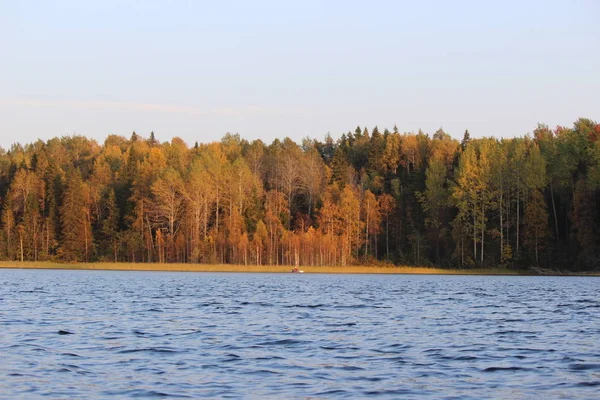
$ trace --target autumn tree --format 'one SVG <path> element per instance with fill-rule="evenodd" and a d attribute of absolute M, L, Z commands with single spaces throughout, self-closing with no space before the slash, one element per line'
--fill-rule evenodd
<path fill-rule="evenodd" d="M 363 223 L 360 218 L 360 201 L 355 189 L 348 185 L 344 187 L 340 197 L 340 205 L 339 207 L 341 219 L 341 230 L 343 239 L 342 244 L 342 265 L 346 265 L 352 263 L 358 256 L 358 251 L 363 241 L 361 233 Z"/>
<path fill-rule="evenodd" d="M 381 230 L 381 222 L 382 218 L 381 211 L 381 206 L 378 199 L 370 190 L 366 190 L 363 195 L 361 211 L 365 234 L 364 238 L 365 248 L 365 256 L 369 257 L 369 256 L 373 255 L 377 258 L 377 238 Z"/>
<path fill-rule="evenodd" d="M 307 150 L 302 159 L 300 182 L 301 188 L 305 195 L 308 209 L 307 214 L 311 216 L 319 195 L 323 190 L 326 183 L 326 177 L 327 171 L 322 159 L 314 147 Z"/>
<path fill-rule="evenodd" d="M 61 257 L 68 261 L 82 261 L 89 262 L 93 247 L 92 226 L 91 197 L 89 187 L 82 179 L 78 171 L 73 170 L 68 173 L 65 185 L 65 189 L 60 210 L 61 219 L 62 243 L 60 250 Z"/>
<path fill-rule="evenodd" d="M 24 169 L 19 169 L 14 177 L 8 195 L 11 201 L 14 223 L 17 227 L 19 242 L 19 251 L 21 260 L 27 259 L 37 261 L 39 257 L 39 251 L 42 244 L 42 235 L 44 221 L 42 215 L 44 207 L 45 187 L 44 183 L 33 171 Z"/>
<path fill-rule="evenodd" d="M 160 232 L 166 241 L 167 249 L 159 248 L 159 262 L 172 261 L 178 259 L 177 255 L 181 256 L 181 253 L 176 254 L 175 243 L 176 236 L 181 225 L 181 217 L 184 211 L 183 182 L 181 175 L 173 167 L 168 167 L 154 182 L 151 187 L 151 192 L 153 196 L 151 206 L 155 230 Z M 164 250 L 169 250 L 165 257 Z"/>
<path fill-rule="evenodd" d="M 307 138 L 298 144 L 288 138 L 267 144 L 259 140 L 248 142 L 236 134 L 227 134 L 218 142 L 188 144 L 178 137 L 160 143 L 151 132 L 148 140 L 135 132 L 130 136 L 109 135 L 102 145 L 79 134 L 0 149 L 0 258 L 11 260 L 45 260 L 54 258 L 72 261 L 180 262 L 333 265 L 381 260 L 419 265 L 435 263 L 444 266 L 505 266 L 526 267 L 534 263 L 562 270 L 598 267 L 600 242 L 598 215 L 600 192 L 600 124 L 581 117 L 571 127 L 538 125 L 530 135 L 501 139 L 472 137 L 466 130 L 460 143 L 441 128 L 434 132 L 399 133 L 398 128 L 360 127 L 334 138 L 328 134 L 323 141 Z"/>
<path fill-rule="evenodd" d="M 381 195 L 379 199 L 380 208 L 385 225 L 385 247 L 386 261 L 390 262 L 390 249 L 389 240 L 390 224 L 390 220 L 393 215 L 394 210 L 396 201 L 392 195 L 386 193 Z"/>
<path fill-rule="evenodd" d="M 436 263 L 440 263 L 440 244 L 447 232 L 446 220 L 447 214 L 447 210 L 450 205 L 450 193 L 447 187 L 447 168 L 442 159 L 438 158 L 431 158 L 426 172 L 426 182 L 425 180 L 426 189 L 423 193 L 419 193 L 419 199 L 427 216 L 425 223 L 429 229 L 429 234 L 435 244 L 435 251 Z"/>
<path fill-rule="evenodd" d="M 302 171 L 300 167 L 302 156 L 299 147 L 288 139 L 286 139 L 277 155 L 274 177 L 274 184 L 280 191 L 286 195 L 288 206 L 288 222 L 287 229 L 291 227 L 291 221 L 293 213 L 294 202 L 294 198 L 302 186 Z"/>
<path fill-rule="evenodd" d="M 211 176 L 200 159 L 196 159 L 191 164 L 186 174 L 185 183 L 182 188 L 182 194 L 186 201 L 187 220 L 191 222 L 191 243 L 192 247 L 191 260 L 194 262 L 199 262 L 201 256 L 201 252 L 204 247 L 202 244 L 207 240 L 210 219 L 209 216 L 212 212 L 213 204 L 216 194 L 216 188 L 211 182 Z"/>

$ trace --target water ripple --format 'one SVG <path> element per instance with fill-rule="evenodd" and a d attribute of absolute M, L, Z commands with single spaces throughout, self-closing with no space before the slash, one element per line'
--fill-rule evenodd
<path fill-rule="evenodd" d="M 82 271 L 46 271 L 0 270 L 0 348 L 1 398 L 163 398 L 369 398 L 548 398 L 595 399 L 600 386 L 599 309 L 600 279 L 564 277 L 392 276 L 237 274 Z"/>

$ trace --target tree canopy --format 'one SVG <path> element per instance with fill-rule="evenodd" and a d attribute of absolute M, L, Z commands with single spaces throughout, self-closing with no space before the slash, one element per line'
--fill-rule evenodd
<path fill-rule="evenodd" d="M 538 125 L 531 134 L 511 139 L 473 138 L 467 130 L 459 141 L 440 128 L 434 133 L 400 133 L 397 128 L 389 129 L 358 127 L 335 140 L 328 134 L 323 141 L 306 138 L 299 144 L 287 138 L 267 144 L 227 133 L 220 142 L 187 144 L 178 137 L 161 143 L 153 131 L 146 138 L 134 132 L 129 139 L 111 134 L 102 145 L 78 134 L 0 150 L 0 258 L 4 260 L 41 260 L 322 265 L 390 263 L 464 268 L 502 266 L 515 267 L 537 266 L 565 270 L 600 269 L 600 124 L 582 117 L 569 128 Z"/>

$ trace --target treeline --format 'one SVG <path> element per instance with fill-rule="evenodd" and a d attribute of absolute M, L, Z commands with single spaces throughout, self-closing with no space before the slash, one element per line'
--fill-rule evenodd
<path fill-rule="evenodd" d="M 335 141 L 328 135 L 323 141 L 304 139 L 300 145 L 286 138 L 267 145 L 259 140 L 249 142 L 229 133 L 221 141 L 189 147 L 179 137 L 160 144 L 152 133 L 145 139 L 134 132 L 129 139 L 111 134 L 102 145 L 82 136 L 62 137 L 23 146 L 15 143 L 8 152 L 0 148 L 0 258 L 7 260 L 35 260 L 271 264 L 304 265 L 335 265 L 387 263 L 467 268 L 493 266 L 523 267 L 536 266 L 566 270 L 600 269 L 599 191 L 600 187 L 600 124 L 580 118 L 572 128 L 539 126 L 528 136 L 511 139 L 471 139 L 467 130 L 459 142 L 440 129 L 432 135 L 374 129 L 358 128 Z"/>

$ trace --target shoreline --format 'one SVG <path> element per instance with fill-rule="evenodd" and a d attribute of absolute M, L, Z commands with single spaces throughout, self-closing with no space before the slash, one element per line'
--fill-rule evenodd
<path fill-rule="evenodd" d="M 94 270 L 127 271 L 183 272 L 221 272 L 244 273 L 291 273 L 292 266 L 287 266 L 220 264 L 169 264 L 147 263 L 62 263 L 46 261 L 42 262 L 16 262 L 0 261 L 0 269 L 44 269 L 67 270 Z M 585 273 L 569 273 L 557 271 L 546 271 L 542 273 L 531 270 L 515 270 L 504 268 L 452 269 L 445 269 L 430 267 L 393 266 L 388 267 L 374 266 L 303 266 L 299 268 L 309 274 L 385 274 L 440 275 L 479 275 L 530 276 L 600 276 L 599 272 Z"/>

